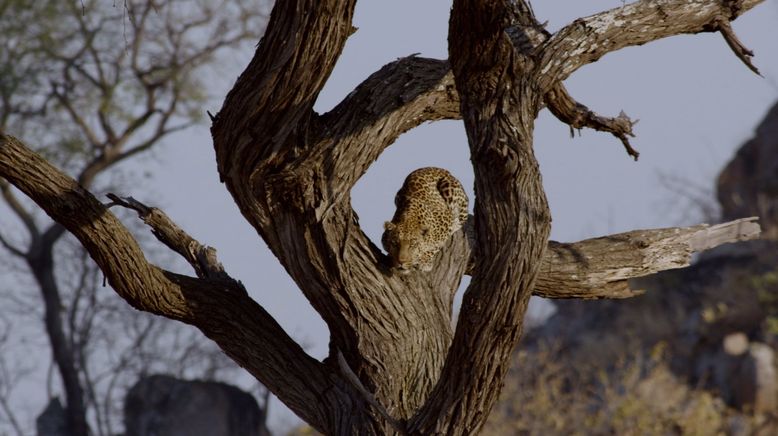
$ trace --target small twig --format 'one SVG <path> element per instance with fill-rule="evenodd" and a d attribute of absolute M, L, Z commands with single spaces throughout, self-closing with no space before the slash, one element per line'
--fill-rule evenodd
<path fill-rule="evenodd" d="M 112 193 L 106 195 L 113 201 L 107 205 L 110 207 L 116 205 L 135 210 L 144 223 L 151 227 L 153 235 L 164 244 L 182 256 L 194 269 L 198 277 L 203 278 L 228 280 L 234 282 L 239 288 L 244 289 L 242 284 L 228 275 L 217 258 L 215 249 L 200 243 L 189 235 L 169 218 L 164 212 L 157 208 L 149 207 L 131 197 L 120 197 Z"/>
<path fill-rule="evenodd" d="M 726 42 L 733 52 L 748 68 L 759 76 L 763 77 L 758 69 L 753 64 L 751 59 L 754 55 L 753 51 L 749 49 L 740 41 L 732 28 L 729 20 L 725 18 L 720 18 L 716 20 L 715 25 L 716 29 L 722 34 Z"/>
<path fill-rule="evenodd" d="M 636 162 L 639 157 L 639 152 L 632 147 L 627 137 L 628 136 L 635 137 L 634 133 L 632 131 L 632 127 L 640 120 L 631 120 L 622 110 L 617 118 L 612 119 L 613 123 L 625 126 L 619 131 L 611 131 L 612 134 L 620 139 L 628 154 L 633 157 Z"/>
<path fill-rule="evenodd" d="M 366 400 L 375 410 L 381 414 L 384 418 L 396 431 L 402 435 L 406 435 L 407 432 L 401 423 L 389 415 L 389 414 L 386 410 L 364 386 L 348 364 L 340 350 L 337 351 L 337 359 L 339 367 L 342 373 L 346 378 L 363 396 Z"/>
<path fill-rule="evenodd" d="M 630 119 L 622 110 L 617 117 L 611 118 L 601 116 L 591 110 L 586 106 L 578 102 L 571 97 L 564 86 L 560 83 L 545 95 L 546 104 L 550 111 L 561 121 L 570 126 L 571 136 L 574 136 L 574 130 L 586 127 L 599 131 L 611 133 L 621 141 L 627 153 L 637 161 L 640 153 L 631 146 L 628 137 L 635 137 L 632 128 L 639 121 Z"/>
<path fill-rule="evenodd" d="M 4 247 L 13 255 L 20 258 L 25 259 L 27 255 L 22 250 L 16 247 L 2 236 L 0 233 L 0 246 Z"/>

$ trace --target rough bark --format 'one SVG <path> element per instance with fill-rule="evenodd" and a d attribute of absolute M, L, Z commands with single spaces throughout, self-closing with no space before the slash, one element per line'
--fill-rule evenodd
<path fill-rule="evenodd" d="M 226 353 L 249 371 L 275 393 L 285 390 L 284 402 L 307 422 L 324 422 L 321 411 L 315 410 L 321 399 L 338 393 L 322 364 L 309 357 L 257 303 L 231 281 L 198 279 L 169 272 L 148 263 L 139 246 L 129 232 L 107 208 L 73 180 L 62 173 L 13 138 L 3 135 L 0 139 L 0 174 L 41 206 L 47 214 L 67 228 L 85 247 L 106 276 L 107 281 L 116 292 L 135 308 L 192 324 L 220 345 Z"/>
<path fill-rule="evenodd" d="M 256 303 L 247 298 L 241 284 L 227 275 L 214 256 L 213 249 L 204 246 L 180 229 L 159 209 L 147 207 L 135 201 L 112 196 L 114 203 L 135 209 L 160 240 L 187 259 L 203 281 L 179 276 L 165 285 L 173 288 L 151 289 L 151 294 L 141 297 L 124 288 L 116 288 L 120 295 L 138 308 L 196 325 L 260 380 L 277 388 L 283 387 L 277 396 L 310 423 L 316 423 L 315 418 L 305 413 L 313 398 L 303 395 L 309 389 L 315 395 L 327 391 L 322 386 L 316 388 L 298 378 L 318 374 L 327 385 L 344 374 L 342 369 L 328 375 L 316 369 L 317 365 L 296 346 Z M 679 268 L 688 263 L 691 253 L 724 243 L 755 238 L 758 234 L 758 227 L 751 218 L 711 227 L 706 226 L 638 231 L 570 244 L 550 243 L 544 257 L 534 294 L 552 298 L 624 298 L 638 294 L 623 287 L 626 279 L 669 268 Z M 121 259 L 134 259 L 141 254 L 133 249 L 134 242 L 107 209 L 66 177 L 11 137 L 3 136 L 0 140 L 0 171 L 35 200 L 43 204 L 51 204 L 50 197 L 59 200 L 45 210 L 54 218 L 63 221 L 70 218 L 67 229 L 97 226 L 97 230 L 81 232 L 83 238 L 112 236 L 109 243 L 99 243 L 105 254 Z M 468 238 L 461 232 L 449 243 L 440 261 L 451 262 L 455 259 L 466 259 L 472 254 Z M 101 209 L 98 223 L 82 216 L 73 221 L 72 210 Z M 133 269 L 115 271 L 100 263 L 113 287 L 118 273 L 126 277 Z M 335 403 L 346 406 L 348 397 L 360 404 L 368 400 L 346 388 L 348 393 Z M 9 170 L 22 167 L 34 172 L 38 181 L 24 184 L 25 174 Z M 664 256 L 655 254 L 660 251 L 684 260 L 669 263 Z M 157 304 L 154 308 L 142 305 L 141 298 Z M 282 362 L 296 362 L 300 373 L 288 374 L 298 369 Z M 184 287 L 190 288 L 184 297 L 177 295 Z M 623 271 L 623 265 L 634 265 L 630 271 Z M 453 298 L 453 292 L 442 297 L 449 301 Z M 260 360 L 278 356 L 269 363 Z M 138 286 L 149 287 L 151 283 L 145 282 Z M 193 314 L 188 306 L 198 309 Z M 172 273 L 162 272 L 175 278 Z"/>
<path fill-rule="evenodd" d="M 631 123 L 597 116 L 568 96 L 560 81 L 580 66 L 618 48 L 676 34 L 715 30 L 722 17 L 730 19 L 758 2 L 743 2 L 737 12 L 718 1 L 645 1 L 577 21 L 554 35 L 545 33 L 525 1 L 455 0 L 450 24 L 451 72 L 446 62 L 410 57 L 393 62 L 371 76 L 331 112 L 319 116 L 311 108 L 352 30 L 353 0 L 278 0 L 256 55 L 230 92 L 212 127 L 219 174 L 246 219 L 258 232 L 330 328 L 330 356 L 322 363 L 308 357 L 234 280 L 204 275 L 187 236 L 178 232 L 141 205 L 114 196 L 114 201 L 139 211 L 159 236 L 194 265 L 198 279 L 169 273 L 148 263 L 130 236 L 99 202 L 37 157 L 32 156 L 15 140 L 5 136 L 0 144 L 0 174 L 31 197 L 82 241 L 118 293 L 136 307 L 196 325 L 312 426 L 326 434 L 468 434 L 478 431 L 497 397 L 513 348 L 519 338 L 526 304 L 533 291 L 560 297 L 626 297 L 625 279 L 688 263 L 689 253 L 717 243 L 752 237 L 759 229 L 729 232 L 735 225 L 710 228 L 725 236 L 702 243 L 705 228 L 659 230 L 611 237 L 620 251 L 598 263 L 586 259 L 608 251 L 605 238 L 565 246 L 552 244 L 546 253 L 550 216 L 532 146 L 534 119 L 543 105 L 551 105 L 559 118 L 575 127 L 587 126 L 613 133 L 624 141 L 631 132 Z M 431 273 L 393 274 L 384 255 L 361 230 L 350 202 L 350 189 L 385 148 L 402 133 L 427 120 L 461 117 L 465 122 L 476 179 L 476 200 L 471 239 L 459 233 L 440 254 Z M 472 274 L 455 333 L 451 327 L 453 295 L 466 271 Z M 640 24 L 618 32 L 613 16 L 624 16 Z M 668 14 L 656 25 L 657 3 Z M 693 18 L 674 9 L 696 10 Z M 570 48 L 584 43 L 588 50 Z"/>
<path fill-rule="evenodd" d="M 650 275 L 661 271 L 686 267 L 690 265 L 693 253 L 701 252 L 725 243 L 757 239 L 760 234 L 760 227 L 755 216 L 712 226 L 706 224 L 691 227 L 633 231 L 567 244 L 550 241 L 533 294 L 545 298 L 617 299 L 631 297 L 642 294 L 642 290 L 630 288 L 629 279 Z"/>

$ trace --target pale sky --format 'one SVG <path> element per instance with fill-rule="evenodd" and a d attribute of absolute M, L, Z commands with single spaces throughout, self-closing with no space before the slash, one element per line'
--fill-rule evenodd
<path fill-rule="evenodd" d="M 704 188 L 712 188 L 715 176 L 778 97 L 778 0 L 770 0 L 732 23 L 741 40 L 757 54 L 754 60 L 764 79 L 750 72 L 732 53 L 718 33 L 676 37 L 613 53 L 573 74 L 565 83 L 574 97 L 602 115 L 615 116 L 622 110 L 639 121 L 632 144 L 642 153 L 637 163 L 627 156 L 620 142 L 610 135 L 586 130 L 571 140 L 568 127 L 543 110 L 536 126 L 535 146 L 553 216 L 552 239 L 570 241 L 626 230 L 694 223 L 695 213 L 659 182 L 665 174 Z M 215 247 L 228 272 L 244 283 L 249 291 L 310 354 L 319 358 L 326 356 L 328 337 L 326 327 L 260 239 L 240 215 L 226 189 L 219 183 L 208 127 L 200 127 L 174 137 L 152 154 L 159 164 L 143 159 L 144 169 L 153 174 L 152 180 L 141 185 L 154 188 L 140 193 L 129 187 L 125 194 L 164 208 L 175 221 L 201 242 Z M 435 58 L 447 58 L 446 42 L 451 1 L 362 0 L 357 7 L 355 26 L 360 29 L 349 40 L 342 56 L 315 108 L 322 112 L 332 107 L 367 76 L 388 62 L 413 53 Z M 379 247 L 383 221 L 389 220 L 394 212 L 393 197 L 408 172 L 423 166 L 443 166 L 460 178 L 473 200 L 473 179 L 462 122 L 445 121 L 424 125 L 404 135 L 381 156 L 351 194 L 364 231 Z M 553 32 L 577 18 L 622 5 L 622 1 L 547 0 L 534 2 L 535 13 Z M 271 407 L 271 426 L 277 428 L 295 422 L 277 401 Z M 222 73 L 235 79 L 253 53 L 249 49 Z M 209 109 L 215 114 L 231 81 L 214 85 L 213 95 L 219 96 Z"/>

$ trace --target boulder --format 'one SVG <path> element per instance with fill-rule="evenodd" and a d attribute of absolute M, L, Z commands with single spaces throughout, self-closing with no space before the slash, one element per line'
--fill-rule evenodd
<path fill-rule="evenodd" d="M 129 391 L 125 400 L 124 415 L 126 431 L 126 436 L 266 436 L 270 434 L 265 426 L 265 415 L 254 397 L 236 387 L 223 383 L 207 381 L 187 381 L 164 375 L 154 375 L 140 379 Z"/>
<path fill-rule="evenodd" d="M 726 220 L 759 215 L 763 238 L 778 239 L 778 104 L 775 104 L 769 111 L 756 130 L 755 136 L 742 145 L 734 157 L 720 173 L 717 183 L 717 196 L 722 208 L 722 219 Z"/>
<path fill-rule="evenodd" d="M 67 418 L 66 411 L 57 397 L 53 397 L 50 401 L 42 413 L 36 419 L 36 424 L 37 436 L 70 436 L 67 425 Z"/>

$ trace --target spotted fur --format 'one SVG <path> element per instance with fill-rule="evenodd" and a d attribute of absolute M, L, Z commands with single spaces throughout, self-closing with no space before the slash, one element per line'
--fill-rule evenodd
<path fill-rule="evenodd" d="M 430 167 L 415 170 L 408 175 L 402 187 L 395 197 L 396 212 L 391 222 L 386 222 L 382 242 L 392 261 L 393 267 L 405 273 L 414 268 L 424 271 L 432 270 L 434 257 L 451 235 L 462 227 L 468 216 L 468 198 L 460 182 L 445 169 Z"/>

